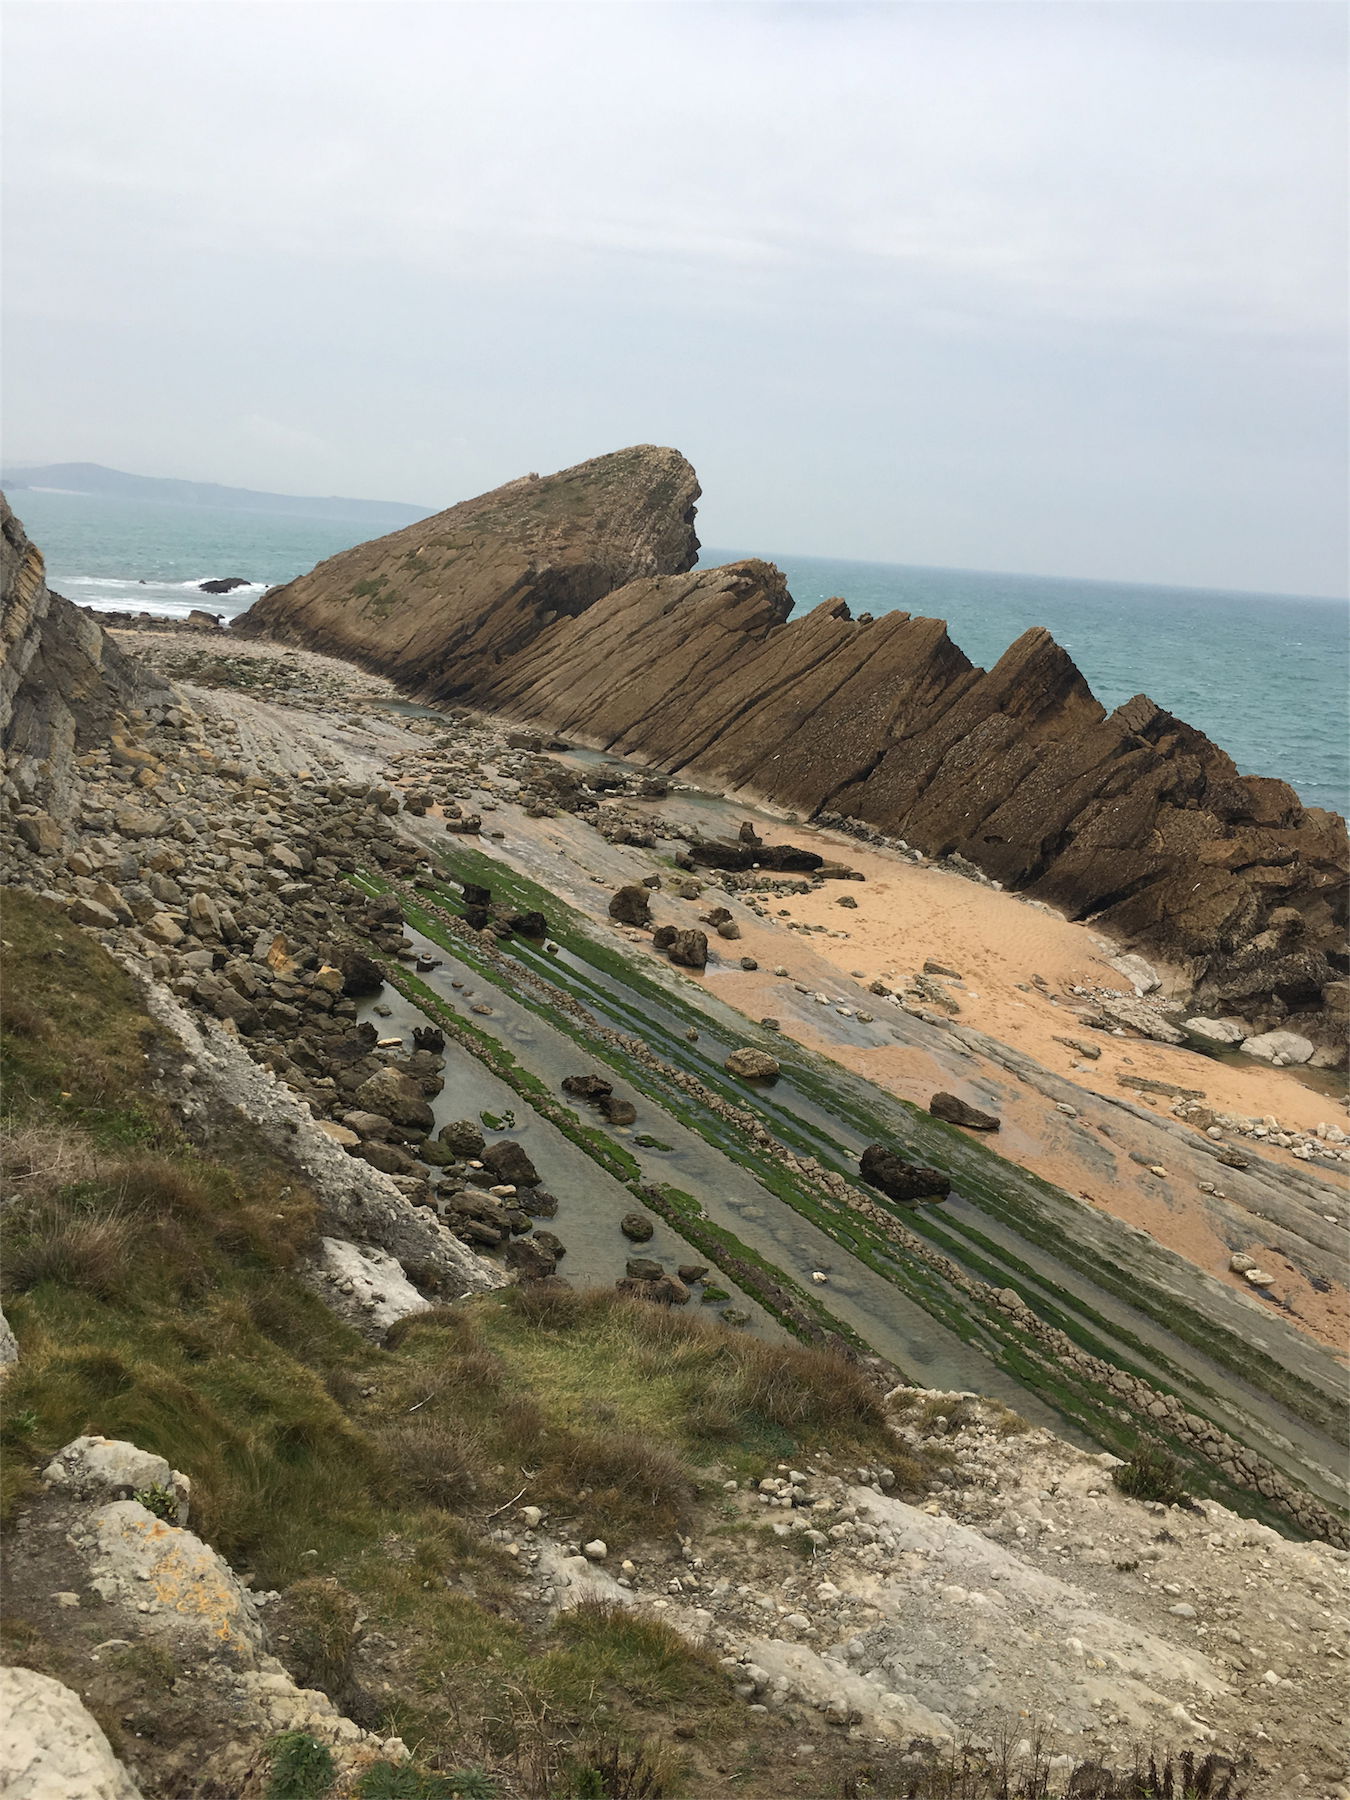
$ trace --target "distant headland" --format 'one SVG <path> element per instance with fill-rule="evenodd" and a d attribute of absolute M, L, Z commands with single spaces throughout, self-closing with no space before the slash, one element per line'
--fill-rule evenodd
<path fill-rule="evenodd" d="M 55 464 L 6 467 L 0 474 L 0 484 L 10 491 L 48 491 L 112 501 L 130 501 L 324 519 L 356 520 L 394 529 L 428 516 L 433 509 L 413 504 L 353 498 L 285 495 L 206 482 L 136 475 L 87 461 Z"/>

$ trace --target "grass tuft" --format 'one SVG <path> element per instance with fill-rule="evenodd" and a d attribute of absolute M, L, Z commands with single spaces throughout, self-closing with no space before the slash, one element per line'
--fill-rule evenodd
<path fill-rule="evenodd" d="M 1141 1500 L 1173 1505 L 1190 1504 L 1190 1497 L 1184 1484 L 1185 1472 L 1178 1460 L 1160 1448 L 1145 1444 L 1138 1449 L 1135 1455 L 1112 1471 L 1112 1481 L 1122 1493 Z"/>

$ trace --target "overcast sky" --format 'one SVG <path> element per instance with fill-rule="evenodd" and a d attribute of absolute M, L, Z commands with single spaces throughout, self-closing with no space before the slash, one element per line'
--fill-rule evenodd
<path fill-rule="evenodd" d="M 445 505 L 529 470 L 547 471 L 638 440 L 677 444 L 700 471 L 704 541 L 736 548 L 1304 593 L 1346 591 L 1346 11 L 1338 4 L 1213 0 L 772 4 L 520 3 L 8 0 L 6 33 L 6 455 L 9 460 L 93 460 L 141 473 Z"/>

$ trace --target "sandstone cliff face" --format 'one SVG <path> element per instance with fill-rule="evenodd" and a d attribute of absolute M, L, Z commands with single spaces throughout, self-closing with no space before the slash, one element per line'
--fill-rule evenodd
<path fill-rule="evenodd" d="M 93 618 L 47 588 L 43 559 L 0 494 L 0 740 L 6 757 L 6 780 L 21 800 L 37 800 L 59 818 L 64 814 L 69 795 L 69 768 L 74 755 L 107 740 L 116 715 L 134 707 L 166 702 L 173 698 L 156 677 L 124 656 Z"/>
<path fill-rule="evenodd" d="M 262 597 L 233 629 L 325 650 L 397 679 L 409 692 L 437 701 L 471 693 L 484 671 L 524 649 L 553 619 L 580 613 L 604 595 L 633 578 L 686 571 L 698 555 L 692 520 L 699 491 L 693 469 L 676 451 L 653 446 L 634 446 L 543 478 L 530 475 L 423 521 L 330 558 L 309 574 Z"/>
<path fill-rule="evenodd" d="M 1343 820 L 1303 805 L 1284 782 L 1242 776 L 1223 750 L 1140 695 L 1108 716 L 1067 654 L 1041 628 L 1026 632 L 988 672 L 972 666 L 938 621 L 898 613 L 856 621 L 841 600 L 794 620 L 782 572 L 758 560 L 691 572 L 693 473 L 674 452 L 626 451 L 536 483 L 518 483 L 332 561 L 263 599 L 246 618 L 246 629 L 354 657 L 430 699 L 454 696 L 808 815 L 830 810 L 899 836 L 934 856 L 958 851 L 994 877 L 1188 965 L 1203 1001 L 1265 1019 L 1322 1013 L 1328 987 L 1343 978 L 1347 846 Z M 378 617 L 353 583 L 416 564 L 416 600 L 390 599 Z"/>

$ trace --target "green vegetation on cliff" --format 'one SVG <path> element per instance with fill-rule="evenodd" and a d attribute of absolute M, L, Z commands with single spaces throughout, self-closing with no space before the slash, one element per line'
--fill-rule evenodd
<path fill-rule="evenodd" d="M 607 1293 L 517 1288 L 409 1317 L 375 1345 L 326 1310 L 302 1275 L 319 1208 L 301 1180 L 228 1119 L 191 1138 L 174 1118 L 182 1055 L 147 1016 L 133 980 L 53 905 L 10 890 L 3 914 L 11 992 L 3 1037 L 8 1178 L 15 1197 L 4 1215 L 5 1298 L 22 1354 L 6 1385 L 6 1515 L 20 1514 L 45 1460 L 83 1432 L 128 1438 L 192 1477 L 194 1529 L 262 1587 L 281 1590 L 272 1617 L 298 1672 L 375 1729 L 406 1737 L 428 1768 L 539 1763 L 540 1792 L 607 1792 L 564 1784 L 615 1757 L 646 1758 L 656 1794 L 681 1791 L 683 1775 L 734 1731 L 749 1774 L 770 1752 L 717 1663 L 660 1623 L 593 1605 L 549 1623 L 521 1607 L 517 1564 L 486 1533 L 517 1502 L 541 1506 L 556 1537 L 604 1535 L 616 1556 L 631 1545 L 669 1542 L 724 1476 L 805 1452 L 896 1462 L 900 1477 L 922 1482 L 923 1469 L 896 1459 L 875 1392 L 850 1365 L 795 1345 L 773 1345 Z M 83 1679 L 40 1613 L 9 1607 L 7 1652 L 78 1687 Z M 358 1647 L 367 1637 L 383 1646 L 373 1663 Z M 144 1671 L 128 1662 L 127 1694 Z"/>

